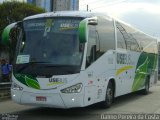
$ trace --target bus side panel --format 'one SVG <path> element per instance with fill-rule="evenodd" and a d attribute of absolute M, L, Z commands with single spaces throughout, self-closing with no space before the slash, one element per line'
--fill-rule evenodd
<path fill-rule="evenodd" d="M 131 51 L 127 51 L 119 50 L 118 48 L 117 53 L 117 54 L 116 73 L 115 71 L 116 79 L 116 89 L 115 96 L 118 96 L 126 94 L 132 92 L 132 85 L 134 80 L 136 68 L 137 62 L 139 58 L 140 54 L 141 53 Z"/>
<path fill-rule="evenodd" d="M 154 82 L 157 75 L 156 74 L 157 59 L 157 55 L 153 53 L 150 53 L 142 52 L 137 63 L 134 80 L 132 87 L 132 92 L 137 91 L 144 88 L 147 77 L 151 78 L 149 79 L 150 81 L 150 85 L 151 87 Z"/>

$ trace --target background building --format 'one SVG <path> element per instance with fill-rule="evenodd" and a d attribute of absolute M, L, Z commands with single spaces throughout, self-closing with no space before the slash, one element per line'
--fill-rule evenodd
<path fill-rule="evenodd" d="M 36 0 L 27 0 L 27 3 L 34 4 L 36 4 Z"/>
<path fill-rule="evenodd" d="M 60 11 L 69 10 L 67 11 L 75 10 L 79 10 L 79 0 L 27 0 L 27 3 L 34 4 L 37 6 L 44 8 L 47 12 L 54 11 Z"/>
<path fill-rule="evenodd" d="M 47 12 L 48 12 L 52 11 L 52 7 L 53 3 L 51 2 L 54 0 L 27 0 L 27 3 L 36 5 L 36 6 L 44 8 L 46 11 Z"/>
<path fill-rule="evenodd" d="M 70 10 L 79 10 L 79 0 L 70 0 Z"/>
<path fill-rule="evenodd" d="M 70 0 L 54 0 L 53 5 L 53 11 L 57 11 L 70 10 Z"/>
<path fill-rule="evenodd" d="M 52 11 L 51 6 L 52 8 L 51 4 L 52 5 L 51 1 L 53 0 L 36 0 L 36 6 L 42 7 L 43 8 L 48 12 Z"/>

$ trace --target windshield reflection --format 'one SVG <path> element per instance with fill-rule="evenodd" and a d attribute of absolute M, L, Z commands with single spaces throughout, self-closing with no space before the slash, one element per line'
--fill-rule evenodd
<path fill-rule="evenodd" d="M 27 63 L 31 63 L 35 70 L 36 66 L 40 66 L 44 69 L 47 67 L 42 67 L 48 65 L 53 69 L 56 65 L 57 67 L 62 66 L 64 66 L 66 70 L 66 68 L 72 67 L 76 68 L 76 73 L 77 71 L 77 67 L 79 72 L 82 60 L 83 50 L 79 47 L 82 46 L 79 42 L 78 35 L 79 30 L 78 32 L 79 22 L 83 19 L 81 18 L 43 18 L 39 19 L 36 19 L 24 21 L 24 29 L 23 36 L 21 41 L 21 45 L 17 58 L 16 65 L 17 67 L 16 72 L 23 72 L 28 70 L 25 70 L 31 67 L 26 67 L 27 65 L 26 66 Z M 25 69 L 21 69 L 24 67 L 21 67 L 25 65 Z M 23 56 L 27 57 L 29 58 L 24 58 Z M 30 66 L 30 64 L 28 64 L 28 66 Z"/>

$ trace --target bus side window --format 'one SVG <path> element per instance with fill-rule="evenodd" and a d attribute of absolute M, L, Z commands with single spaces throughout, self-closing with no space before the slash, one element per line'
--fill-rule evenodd
<path fill-rule="evenodd" d="M 109 18 L 105 16 L 106 17 L 98 16 L 98 25 L 96 27 L 98 32 L 100 43 L 100 55 L 99 57 L 105 53 L 109 50 L 115 50 L 115 37 L 114 24 L 112 18 Z"/>
<path fill-rule="evenodd" d="M 117 32 L 117 47 L 120 48 L 121 48 L 133 51 L 140 51 L 140 47 L 138 43 L 136 37 L 135 39 L 135 35 L 134 35 L 137 31 L 125 25 L 118 22 L 116 22 Z"/>
<path fill-rule="evenodd" d="M 86 68 L 93 63 L 96 59 L 96 50 L 97 36 L 96 30 L 95 26 L 90 25 L 88 26 L 89 28 L 88 43 L 87 50 L 87 54 L 86 58 L 87 56 L 86 61 Z"/>
<path fill-rule="evenodd" d="M 103 55 L 103 52 L 100 51 L 100 41 L 98 31 L 96 31 L 96 59 L 97 59 Z"/>
<path fill-rule="evenodd" d="M 117 25 L 117 48 L 127 49 L 126 48 L 126 43 L 121 31 L 121 30 Z"/>

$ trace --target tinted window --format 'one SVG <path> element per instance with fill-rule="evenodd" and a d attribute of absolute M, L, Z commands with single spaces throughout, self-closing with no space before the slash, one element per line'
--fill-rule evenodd
<path fill-rule="evenodd" d="M 153 53 L 157 53 L 158 49 L 157 51 L 157 44 L 156 40 L 151 37 L 144 34 L 144 33 L 139 32 L 135 34 L 135 38 L 137 39 L 140 44 L 141 47 L 144 52 Z"/>
<path fill-rule="evenodd" d="M 115 42 L 114 31 L 114 27 L 112 19 L 107 17 L 98 17 L 98 21 L 97 30 L 99 35 L 100 45 L 100 52 L 104 52 L 103 53 L 107 51 L 107 50 L 111 50 L 115 49 Z"/>
<path fill-rule="evenodd" d="M 117 47 L 120 48 L 126 49 L 126 40 L 125 42 L 124 37 L 119 26 L 117 25 L 119 24 L 116 24 L 117 34 Z"/>
<path fill-rule="evenodd" d="M 86 58 L 87 56 L 86 61 L 86 67 L 87 67 L 94 62 L 95 59 L 93 59 L 93 50 L 96 45 L 97 39 L 97 35 L 96 31 L 95 26 L 90 25 L 88 26 L 89 28 L 88 42 L 87 49 L 87 54 Z"/>
<path fill-rule="evenodd" d="M 28 20 L 24 22 L 24 38 L 25 38 L 23 42 L 24 46 L 22 50 L 21 51 L 20 55 L 29 55 L 31 60 L 27 62 L 47 62 L 58 65 L 64 64 L 71 65 L 79 65 L 81 64 L 82 54 L 79 50 L 79 46 L 78 31 L 79 23 L 81 20 L 81 18 L 69 18 L 65 17 L 67 18 L 44 18 L 38 19 Z"/>
<path fill-rule="evenodd" d="M 120 32 L 122 35 L 125 41 L 127 49 L 129 50 L 136 51 L 140 51 L 140 48 L 138 43 L 137 40 L 134 35 L 137 31 L 130 27 L 121 23 L 117 22 L 116 23 L 117 27 Z"/>
<path fill-rule="evenodd" d="M 37 76 L 37 75 L 42 76 L 63 75 L 68 74 L 72 74 L 80 72 L 82 60 L 83 58 L 83 44 L 80 44 L 79 39 L 79 24 L 82 19 L 83 18 L 73 17 L 54 17 L 50 18 L 40 18 L 36 19 L 26 20 L 23 23 L 23 35 L 22 33 L 18 42 L 19 45 L 16 45 L 19 47 L 17 54 L 18 54 L 15 67 L 14 66 L 14 71 L 15 73 L 19 73 Z"/>

